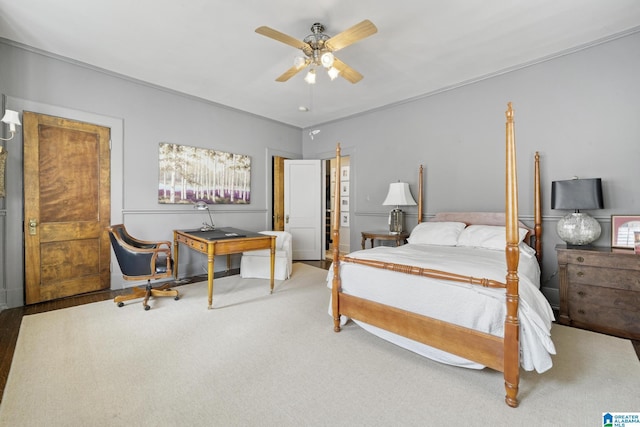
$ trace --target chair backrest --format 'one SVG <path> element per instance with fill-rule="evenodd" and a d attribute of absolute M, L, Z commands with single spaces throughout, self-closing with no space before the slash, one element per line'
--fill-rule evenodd
<path fill-rule="evenodd" d="M 169 260 L 167 263 L 167 252 L 158 250 L 159 243 L 141 241 L 130 236 L 122 223 L 109 227 L 110 240 L 119 265 L 122 272 L 126 279 L 167 277 L 171 275 L 171 259 L 169 254 Z"/>
<path fill-rule="evenodd" d="M 291 250 L 292 236 L 289 232 L 285 231 L 261 231 L 260 234 L 263 234 L 276 236 L 276 249 L 285 250 Z"/>
<path fill-rule="evenodd" d="M 157 247 L 157 243 L 149 242 L 144 242 L 134 238 L 127 232 L 123 224 L 119 224 L 110 226 L 110 231 L 115 234 L 123 241 L 128 245 L 136 248 L 149 249 Z"/>

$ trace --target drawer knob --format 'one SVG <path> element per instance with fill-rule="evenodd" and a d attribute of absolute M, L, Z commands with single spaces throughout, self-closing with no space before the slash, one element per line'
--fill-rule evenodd
<path fill-rule="evenodd" d="M 581 256 L 579 256 L 576 258 L 578 262 L 584 262 L 584 258 Z"/>
<path fill-rule="evenodd" d="M 585 313 L 585 311 L 581 309 L 580 310 L 579 308 L 578 313 L 584 315 Z"/>
<path fill-rule="evenodd" d="M 580 271 L 578 273 L 577 271 L 577 276 L 582 277 L 584 276 L 584 272 Z"/>
<path fill-rule="evenodd" d="M 578 294 L 579 296 L 583 297 L 587 294 L 583 291 L 579 291 Z"/>

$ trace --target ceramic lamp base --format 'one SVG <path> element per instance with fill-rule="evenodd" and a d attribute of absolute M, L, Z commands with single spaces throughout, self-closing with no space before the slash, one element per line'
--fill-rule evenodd
<path fill-rule="evenodd" d="M 557 232 L 560 238 L 569 245 L 582 246 L 588 245 L 599 238 L 601 233 L 601 225 L 592 217 L 586 213 L 577 212 L 566 215 L 557 224 Z"/>
<path fill-rule="evenodd" d="M 403 232 L 404 228 L 403 226 L 404 222 L 404 212 L 401 210 L 396 208 L 391 211 L 389 217 L 389 226 L 390 234 L 399 234 Z"/>

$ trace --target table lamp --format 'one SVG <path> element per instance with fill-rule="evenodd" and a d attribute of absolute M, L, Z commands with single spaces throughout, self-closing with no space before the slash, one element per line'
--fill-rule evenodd
<path fill-rule="evenodd" d="M 575 210 L 564 217 L 557 223 L 557 232 L 560 238 L 569 245 L 578 246 L 588 245 L 599 238 L 601 231 L 601 227 L 597 220 L 580 210 L 604 209 L 601 178 L 583 179 L 574 178 L 570 180 L 552 181 L 551 204 L 551 209 Z"/>
<path fill-rule="evenodd" d="M 204 222 L 200 230 L 203 231 L 211 231 L 215 229 L 214 223 L 212 217 L 209 207 L 207 203 L 203 201 L 199 201 L 195 203 L 194 208 L 198 210 L 205 210 L 209 213 L 210 223 L 208 223 Z"/>
<path fill-rule="evenodd" d="M 417 205 L 411 194 L 408 183 L 400 182 L 390 183 L 388 194 L 382 205 L 395 205 L 396 207 L 390 211 L 389 218 L 389 228 L 391 234 L 399 234 L 403 232 L 404 216 L 404 212 L 398 207 L 401 206 Z"/>

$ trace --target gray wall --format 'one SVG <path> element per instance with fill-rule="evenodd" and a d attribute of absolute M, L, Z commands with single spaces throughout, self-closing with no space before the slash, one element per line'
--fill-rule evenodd
<path fill-rule="evenodd" d="M 438 211 L 504 211 L 504 174 L 505 112 L 508 100 L 514 105 L 519 179 L 520 213 L 531 225 L 533 217 L 533 155 L 538 150 L 541 156 L 543 219 L 543 291 L 555 306 L 558 302 L 557 260 L 554 245 L 561 243 L 555 231 L 557 220 L 567 212 L 550 210 L 550 189 L 552 180 L 569 179 L 573 176 L 602 178 L 606 209 L 589 212 L 601 222 L 603 232 L 596 245 L 608 245 L 610 241 L 610 214 L 640 214 L 640 32 L 628 36 L 497 76 L 411 101 L 312 128 L 322 130 L 313 140 L 303 139 L 304 158 L 332 155 L 337 141 L 351 157 L 351 247 L 356 250 L 361 230 L 381 229 L 386 226 L 388 207 L 382 205 L 389 183 L 398 180 L 409 182 L 416 197 L 419 164 L 425 167 L 425 211 L 428 218 Z M 409 217 L 409 229 L 417 223 L 417 208 L 406 207 Z"/>
<path fill-rule="evenodd" d="M 112 204 L 111 223 L 124 223 L 135 236 L 145 239 L 173 240 L 172 230 L 198 227 L 208 217 L 189 206 L 157 204 L 158 173 L 158 143 L 167 142 L 209 148 L 252 156 L 251 204 L 247 206 L 217 205 L 212 210 L 215 223 L 258 231 L 271 228 L 271 155 L 279 155 L 294 158 L 301 158 L 300 129 L 194 98 L 185 96 L 57 58 L 0 40 L 0 88 L 6 108 L 22 111 L 27 110 L 106 125 L 112 129 Z M 22 206 L 22 128 L 15 139 L 4 144 L 9 153 L 6 178 L 8 194 L 5 199 L 0 198 L 0 269 L 0 308 L 23 305 Z M 180 266 L 181 274 L 206 274 L 206 256 L 181 250 Z M 117 263 L 112 260 L 112 289 L 133 285 L 122 280 Z M 216 264 L 216 270 L 224 269 L 227 263 L 222 258 Z M 233 261 L 236 268 L 240 259 L 236 256 Z"/>
<path fill-rule="evenodd" d="M 557 220 L 565 213 L 549 209 L 550 181 L 578 176 L 603 178 L 606 209 L 592 212 L 604 229 L 597 245 L 609 244 L 610 214 L 639 214 L 640 110 L 640 38 L 638 33 L 490 78 L 314 128 L 322 129 L 313 141 L 306 137 L 309 132 L 159 89 L 0 42 L 0 92 L 6 95 L 8 109 L 28 109 L 80 119 L 84 117 L 113 127 L 113 197 L 112 222 L 123 222 L 143 238 L 171 239 L 171 229 L 197 226 L 202 220 L 201 214 L 185 207 L 159 205 L 155 198 L 157 174 L 157 143 L 170 142 L 248 154 L 252 157 L 252 204 L 248 207 L 218 206 L 214 212 L 216 223 L 258 230 L 270 227 L 270 157 L 274 154 L 296 157 L 328 159 L 334 155 L 336 142 L 342 142 L 343 153 L 351 158 L 350 231 L 351 250 L 359 249 L 361 230 L 385 228 L 388 208 L 381 205 L 390 181 L 407 180 L 416 194 L 418 164 L 425 165 L 426 217 L 440 211 L 503 211 L 504 139 L 504 112 L 508 101 L 514 102 L 520 178 L 520 214 L 529 223 L 532 219 L 532 166 L 535 150 L 541 153 L 544 226 L 543 290 L 553 304 L 558 305 L 555 245 L 561 242 L 554 231 Z M 0 306 L 22 304 L 21 222 L 22 218 L 21 155 L 11 142 L 7 144 L 10 154 L 7 176 L 11 194 L 0 200 L 2 274 L 0 286 Z M 192 253 L 181 258 L 186 272 L 200 273 L 205 261 Z M 417 223 L 416 207 L 408 207 L 409 229 Z M 115 267 L 112 287 L 123 286 Z"/>

